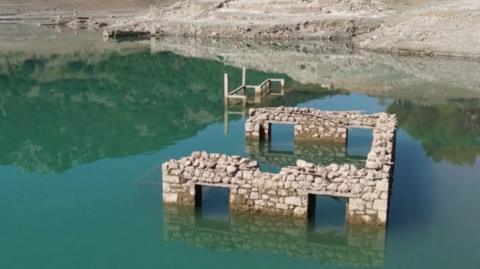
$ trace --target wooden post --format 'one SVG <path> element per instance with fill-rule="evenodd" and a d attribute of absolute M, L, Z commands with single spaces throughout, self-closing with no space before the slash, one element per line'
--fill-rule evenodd
<path fill-rule="evenodd" d="M 244 66 L 242 69 L 242 86 L 245 86 L 246 84 L 246 69 Z"/>
<path fill-rule="evenodd" d="M 281 86 L 281 94 L 283 97 L 284 94 L 285 82 L 283 78 L 280 82 Z"/>
<path fill-rule="evenodd" d="M 258 95 L 259 98 L 262 94 L 262 90 L 260 85 L 256 85 L 258 86 L 255 86 L 255 97 L 256 99 Z"/>
<path fill-rule="evenodd" d="M 229 106 L 228 105 L 229 103 L 228 99 L 229 91 L 228 86 L 229 88 L 228 83 L 228 73 L 224 73 L 224 99 L 225 105 Z"/>
<path fill-rule="evenodd" d="M 228 134 L 229 126 L 228 110 L 228 106 L 225 106 L 224 111 L 224 134 L 226 135 Z"/>

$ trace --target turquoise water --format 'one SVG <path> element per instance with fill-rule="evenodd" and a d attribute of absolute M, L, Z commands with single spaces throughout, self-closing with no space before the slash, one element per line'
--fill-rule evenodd
<path fill-rule="evenodd" d="M 257 70 L 249 72 L 249 83 L 259 82 L 266 77 L 285 77 L 288 87 L 286 96 L 264 100 L 263 105 L 284 105 L 336 110 L 386 111 L 397 114 L 399 121 L 396 150 L 396 159 L 387 235 L 374 240 L 379 246 L 373 247 L 366 243 L 360 250 L 374 250 L 377 258 L 355 252 L 344 237 L 304 236 L 301 222 L 292 230 L 289 221 L 270 219 L 229 218 L 204 225 L 188 212 L 177 213 L 166 210 L 162 205 L 159 164 L 170 159 L 188 155 L 195 149 L 247 156 L 243 130 L 244 117 L 230 114 L 226 134 L 222 93 L 223 71 L 231 73 L 232 87 L 239 81 L 241 69 L 215 60 L 188 57 L 169 52 L 151 53 L 149 49 L 141 47 L 124 53 L 104 51 L 87 54 L 75 53 L 31 54 L 0 53 L 0 268 L 329 268 L 333 267 L 438 268 L 478 268 L 480 264 L 479 248 L 480 206 L 480 100 L 473 98 L 448 98 L 440 102 L 424 104 L 413 98 L 399 101 L 393 96 L 379 96 L 341 89 L 332 91 L 318 85 L 302 84 L 286 74 Z M 279 165 L 265 158 L 262 164 L 266 169 L 276 170 Z M 256 231 L 251 238 L 242 241 L 242 229 Z M 361 145 L 365 139 L 362 133 L 357 139 Z M 287 251 L 288 245 L 294 246 L 296 251 Z M 361 147 L 354 152 L 362 153 Z"/>

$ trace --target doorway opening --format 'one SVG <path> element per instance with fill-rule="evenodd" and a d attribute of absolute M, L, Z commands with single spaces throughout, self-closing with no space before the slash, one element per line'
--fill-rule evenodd
<path fill-rule="evenodd" d="M 195 185 L 195 208 L 196 214 L 198 219 L 202 220 L 213 221 L 218 221 L 222 222 L 229 221 L 229 198 L 230 192 L 229 188 L 208 186 L 202 185 Z"/>
<path fill-rule="evenodd" d="M 309 194 L 308 199 L 308 214 L 309 236 L 309 240 L 320 241 L 324 243 L 335 244 L 341 245 L 346 243 L 347 239 L 346 212 L 348 200 L 347 198 L 322 195 Z"/>

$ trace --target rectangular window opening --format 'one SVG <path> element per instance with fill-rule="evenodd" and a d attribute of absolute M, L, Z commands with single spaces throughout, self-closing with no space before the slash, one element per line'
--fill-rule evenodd
<path fill-rule="evenodd" d="M 269 145 L 269 152 L 290 154 L 294 154 L 295 140 L 295 133 L 294 124 L 270 124 L 270 131 L 271 135 Z"/>
<path fill-rule="evenodd" d="M 371 149 L 373 137 L 373 129 L 369 128 L 348 128 L 347 155 L 352 158 L 365 159 L 370 151 Z"/>

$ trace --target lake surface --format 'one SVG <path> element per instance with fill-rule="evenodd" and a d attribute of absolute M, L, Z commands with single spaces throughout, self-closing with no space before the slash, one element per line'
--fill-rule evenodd
<path fill-rule="evenodd" d="M 1 45 L 0 57 L 0 268 L 334 268 L 382 267 L 387 268 L 479 268 L 480 214 L 480 86 L 478 79 L 464 73 L 477 67 L 477 63 L 415 58 L 406 60 L 353 52 L 348 49 L 330 50 L 318 45 L 312 53 L 295 46 L 279 50 L 277 46 L 246 46 L 232 50 L 227 45 L 218 49 L 219 58 L 202 48 L 213 45 L 177 42 L 179 51 L 166 51 L 160 47 L 170 45 L 167 40 L 153 48 L 151 41 L 107 43 L 88 34 L 49 33 L 48 37 L 29 47 Z M 281 127 L 266 151 L 253 152 L 244 139 L 244 116 L 225 112 L 223 102 L 223 72 L 229 72 L 232 87 L 239 83 L 242 63 L 249 66 L 248 83 L 257 83 L 268 77 L 286 78 L 287 90 L 286 96 L 266 98 L 260 106 L 295 106 L 334 110 L 356 110 L 396 113 L 399 121 L 389 221 L 386 231 L 345 229 L 341 216 L 343 201 L 317 200 L 318 214 L 329 217 L 313 223 L 313 227 L 289 220 L 257 217 L 232 216 L 221 206 L 206 207 L 200 216 L 186 209 L 163 208 L 162 201 L 160 164 L 170 159 L 185 156 L 196 150 L 248 156 L 259 160 L 263 169 L 274 171 L 301 158 L 320 163 L 339 162 L 362 162 L 369 145 L 367 133 L 354 134 L 349 148 L 339 148 L 291 145 L 291 131 Z M 271 55 L 284 55 L 284 65 L 255 62 L 241 54 L 235 57 L 230 53 L 238 50 L 276 61 Z M 226 195 L 206 190 L 204 201 L 221 201 Z M 311 68 L 316 61 L 318 69 Z"/>

